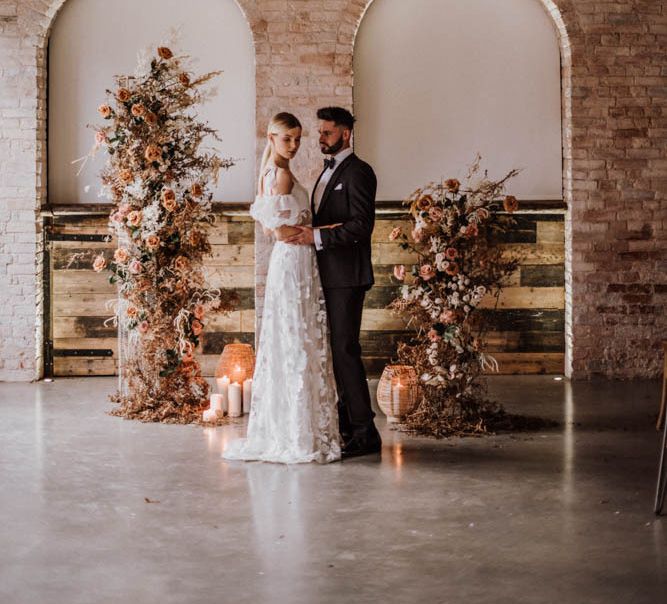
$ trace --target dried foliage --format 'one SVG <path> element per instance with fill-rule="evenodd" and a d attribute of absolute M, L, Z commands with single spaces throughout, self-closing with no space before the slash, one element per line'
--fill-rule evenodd
<path fill-rule="evenodd" d="M 207 94 L 199 88 L 220 73 L 215 71 L 195 78 L 184 68 L 185 57 L 175 57 L 168 47 L 160 47 L 135 76 L 116 76 L 116 89 L 106 91 L 110 101 L 97 108 L 105 124 L 96 128 L 96 145 L 106 148 L 108 160 L 102 175 L 103 187 L 114 203 L 109 224 L 110 231 L 118 237 L 118 247 L 111 258 L 100 255 L 92 263 L 95 271 L 110 270 L 110 282 L 118 285 L 119 298 L 114 319 L 121 335 L 119 368 L 122 379 L 121 389 L 112 399 L 119 404 L 112 414 L 144 421 L 187 423 L 198 420 L 201 408 L 207 404 L 208 387 L 194 354 L 209 314 L 231 311 L 237 300 L 235 292 L 207 288 L 202 259 L 212 252 L 207 233 L 214 219 L 211 209 L 212 195 L 208 185 L 217 182 L 219 170 L 233 165 L 232 160 L 222 159 L 213 151 L 204 152 L 200 146 L 208 136 L 219 140 L 215 131 L 198 119 L 193 109 Z"/>
<path fill-rule="evenodd" d="M 480 434 L 512 420 L 498 405 L 487 400 L 478 379 L 484 369 L 498 369 L 495 360 L 483 352 L 484 319 L 478 308 L 483 297 L 499 295 L 503 282 L 517 267 L 517 259 L 505 256 L 497 242 L 498 235 L 512 229 L 515 223 L 511 215 L 518 207 L 516 197 L 503 195 L 506 182 L 518 173 L 513 169 L 501 180 L 493 181 L 480 174 L 480 158 L 476 157 L 464 185 L 454 178 L 418 189 L 403 203 L 408 206 L 414 229 L 408 236 L 397 226 L 389 237 L 403 248 L 414 252 L 418 261 L 410 268 L 400 265 L 394 268 L 395 279 L 404 282 L 401 295 L 389 305 L 398 313 L 407 317 L 414 332 L 412 340 L 399 345 L 398 356 L 401 363 L 414 366 L 420 378 L 422 396 L 419 405 L 405 420 L 404 429 L 439 437 L 454 434 Z"/>

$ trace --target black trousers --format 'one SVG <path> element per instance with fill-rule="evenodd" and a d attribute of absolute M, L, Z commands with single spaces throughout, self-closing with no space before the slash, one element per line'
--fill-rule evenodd
<path fill-rule="evenodd" d="M 366 288 L 362 287 L 349 287 L 347 288 L 325 288 L 324 292 L 328 315 L 334 372 L 338 393 L 339 420 L 341 432 L 351 434 L 356 433 L 369 434 L 377 432 L 373 422 L 374 413 L 371 408 L 370 398 L 365 370 L 361 357 L 361 347 L 359 341 L 363 306 Z"/>

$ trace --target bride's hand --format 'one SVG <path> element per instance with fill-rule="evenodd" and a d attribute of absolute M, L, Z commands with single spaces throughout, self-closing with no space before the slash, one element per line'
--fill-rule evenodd
<path fill-rule="evenodd" d="M 290 237 L 296 235 L 301 231 L 296 227 L 284 225 L 275 229 L 274 232 L 275 236 L 278 241 L 283 241 Z"/>

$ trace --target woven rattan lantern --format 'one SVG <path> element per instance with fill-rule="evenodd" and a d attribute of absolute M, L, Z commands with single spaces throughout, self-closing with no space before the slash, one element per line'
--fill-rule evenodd
<path fill-rule="evenodd" d="M 245 380 L 253 377 L 255 362 L 255 357 L 253 349 L 251 345 L 238 342 L 234 342 L 225 346 L 219 360 L 215 374 L 216 379 L 227 376 L 232 383 L 236 382 L 242 385 Z"/>
<path fill-rule="evenodd" d="M 405 365 L 387 365 L 384 370 L 378 384 L 377 397 L 378 405 L 387 417 L 387 421 L 391 423 L 399 422 L 416 407 L 418 399 L 418 382 L 416 372 L 413 367 Z"/>

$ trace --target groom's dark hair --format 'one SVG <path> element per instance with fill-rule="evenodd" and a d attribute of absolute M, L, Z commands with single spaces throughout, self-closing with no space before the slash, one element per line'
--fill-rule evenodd
<path fill-rule="evenodd" d="M 343 107 L 327 107 L 318 109 L 317 114 L 317 119 L 328 121 L 332 121 L 337 125 L 346 127 L 352 131 L 355 120 L 352 114 Z"/>

